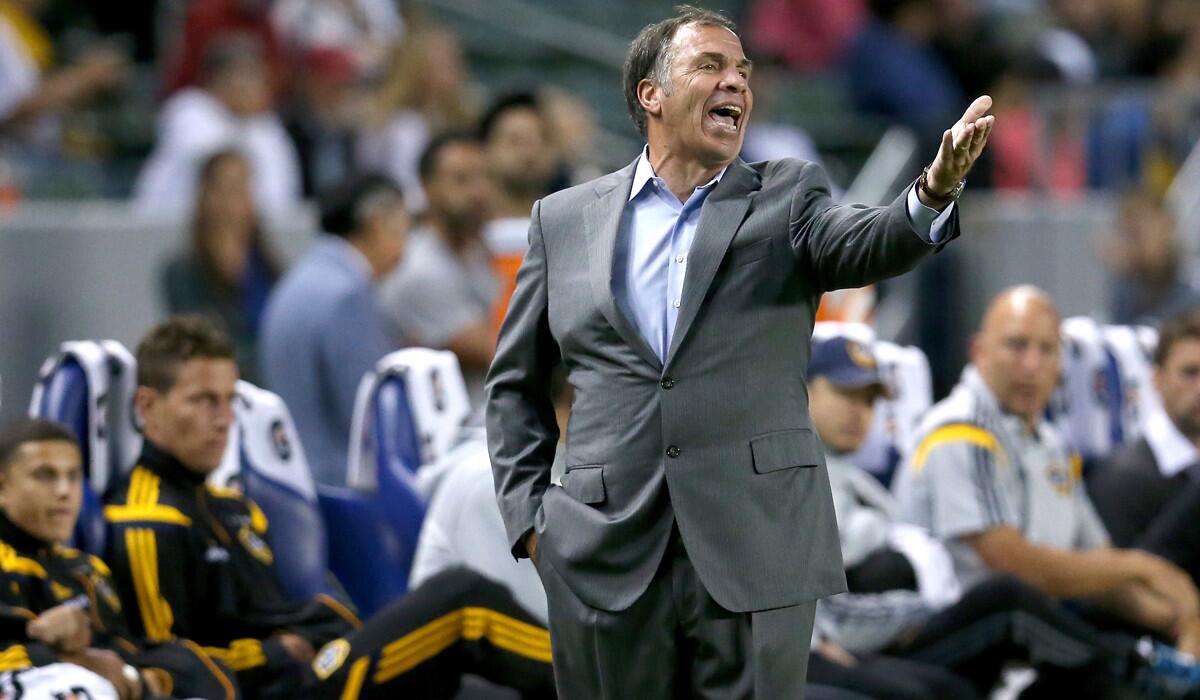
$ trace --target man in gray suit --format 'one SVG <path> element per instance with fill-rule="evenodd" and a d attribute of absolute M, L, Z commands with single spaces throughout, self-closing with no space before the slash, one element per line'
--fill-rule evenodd
<path fill-rule="evenodd" d="M 814 316 L 822 291 L 867 284 L 909 270 L 924 256 L 959 234 L 953 199 L 991 130 L 990 99 L 982 96 L 944 136 L 939 153 L 922 178 L 886 208 L 835 206 L 819 167 L 793 160 L 746 164 L 737 157 L 753 104 L 748 82 L 751 67 L 729 20 L 716 13 L 685 7 L 678 16 L 646 27 L 632 43 L 624 71 L 627 103 L 649 145 L 634 163 L 617 172 L 545 198 L 533 207 L 528 247 L 488 379 L 487 431 L 498 497 L 514 556 L 533 558 L 547 591 L 558 692 L 566 700 L 691 697 L 801 699 L 815 599 L 846 589 L 823 451 L 808 418 L 805 376 Z M 560 487 L 549 480 L 558 435 L 548 388 L 551 369 L 562 362 L 575 391 Z"/>
<path fill-rule="evenodd" d="M 395 346 L 388 334 L 375 291 L 375 283 L 399 263 L 406 245 L 409 220 L 399 188 L 382 176 L 366 175 L 352 179 L 322 197 L 320 226 L 325 233 L 275 287 L 265 308 L 259 344 L 261 375 L 267 388 L 279 394 L 290 407 L 316 481 L 333 485 L 344 485 L 346 462 L 355 397 L 361 377 Z"/>

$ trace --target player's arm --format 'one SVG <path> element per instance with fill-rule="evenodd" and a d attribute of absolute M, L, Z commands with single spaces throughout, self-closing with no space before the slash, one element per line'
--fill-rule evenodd
<path fill-rule="evenodd" d="M 961 537 L 962 541 L 975 550 L 988 568 L 992 571 L 1014 575 L 1049 595 L 1058 598 L 1092 598 L 1108 594 L 1124 586 L 1144 581 L 1154 567 L 1144 560 L 1151 556 L 1137 551 L 1105 548 L 1078 552 L 1042 546 L 1030 542 L 1014 527 L 1004 526 Z"/>

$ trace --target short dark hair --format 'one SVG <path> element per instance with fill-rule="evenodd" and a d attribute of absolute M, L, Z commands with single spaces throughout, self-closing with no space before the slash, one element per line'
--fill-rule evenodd
<path fill-rule="evenodd" d="M 387 176 L 373 173 L 363 173 L 352 177 L 324 193 L 319 199 L 320 224 L 323 231 L 344 238 L 352 236 L 359 231 L 369 216 L 373 214 L 382 201 L 403 200 L 402 190 L 396 182 Z"/>
<path fill-rule="evenodd" d="M 437 160 L 442 150 L 450 146 L 463 144 L 468 145 L 480 145 L 480 140 L 476 135 L 461 131 L 452 131 L 440 134 L 431 140 L 420 156 L 418 170 L 421 181 L 425 182 L 431 177 L 437 165 Z"/>
<path fill-rule="evenodd" d="M 169 317 L 154 325 L 139 343 L 136 353 L 138 385 L 148 387 L 161 392 L 168 392 L 175 384 L 180 366 L 189 360 L 197 358 L 234 360 L 234 348 L 231 339 L 206 317 L 193 314 L 182 314 Z"/>
<path fill-rule="evenodd" d="M 671 45 L 677 32 L 681 27 L 692 24 L 722 27 L 736 33 L 736 26 L 733 21 L 721 13 L 688 5 L 678 5 L 675 16 L 644 27 L 631 43 L 623 65 L 623 75 L 624 91 L 627 107 L 634 124 L 643 137 L 647 135 L 647 115 L 638 98 L 637 89 L 639 83 L 645 78 L 668 86 L 668 71 L 672 57 Z"/>
<path fill-rule="evenodd" d="M 1200 340 L 1200 306 L 1193 306 L 1163 321 L 1159 330 L 1159 336 L 1153 359 L 1155 365 L 1161 367 L 1165 364 L 1174 345 L 1184 340 L 1192 339 Z"/>
<path fill-rule="evenodd" d="M 57 441 L 69 442 L 78 449 L 79 445 L 75 435 L 66 425 L 43 418 L 26 418 L 11 422 L 0 428 L 0 472 L 7 472 L 18 449 L 27 443 Z"/>
<path fill-rule="evenodd" d="M 542 102 L 534 92 L 517 92 L 502 96 L 491 103 L 480 120 L 478 132 L 479 140 L 484 141 L 489 140 L 498 122 L 508 111 L 522 109 L 532 110 L 542 119 L 544 130 L 549 131 L 549 125 Z"/>

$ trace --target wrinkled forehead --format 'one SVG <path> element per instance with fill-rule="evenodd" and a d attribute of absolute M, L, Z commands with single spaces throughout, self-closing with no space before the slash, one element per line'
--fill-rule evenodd
<path fill-rule="evenodd" d="M 734 63 L 739 63 L 747 60 L 740 39 L 737 34 L 728 28 L 717 25 L 701 24 L 692 22 L 679 28 L 674 35 L 671 46 L 676 60 L 687 60 L 704 53 L 714 53 L 723 55 Z"/>

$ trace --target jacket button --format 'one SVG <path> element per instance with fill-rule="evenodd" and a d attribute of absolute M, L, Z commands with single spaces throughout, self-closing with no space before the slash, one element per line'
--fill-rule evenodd
<path fill-rule="evenodd" d="M 660 384 L 663 389 L 668 390 L 672 389 L 675 384 L 675 380 L 670 377 L 665 377 L 661 380 Z"/>
<path fill-rule="evenodd" d="M 682 453 L 679 447 L 674 445 L 670 445 L 666 451 L 666 455 L 670 458 L 674 458 L 678 457 Z"/>

